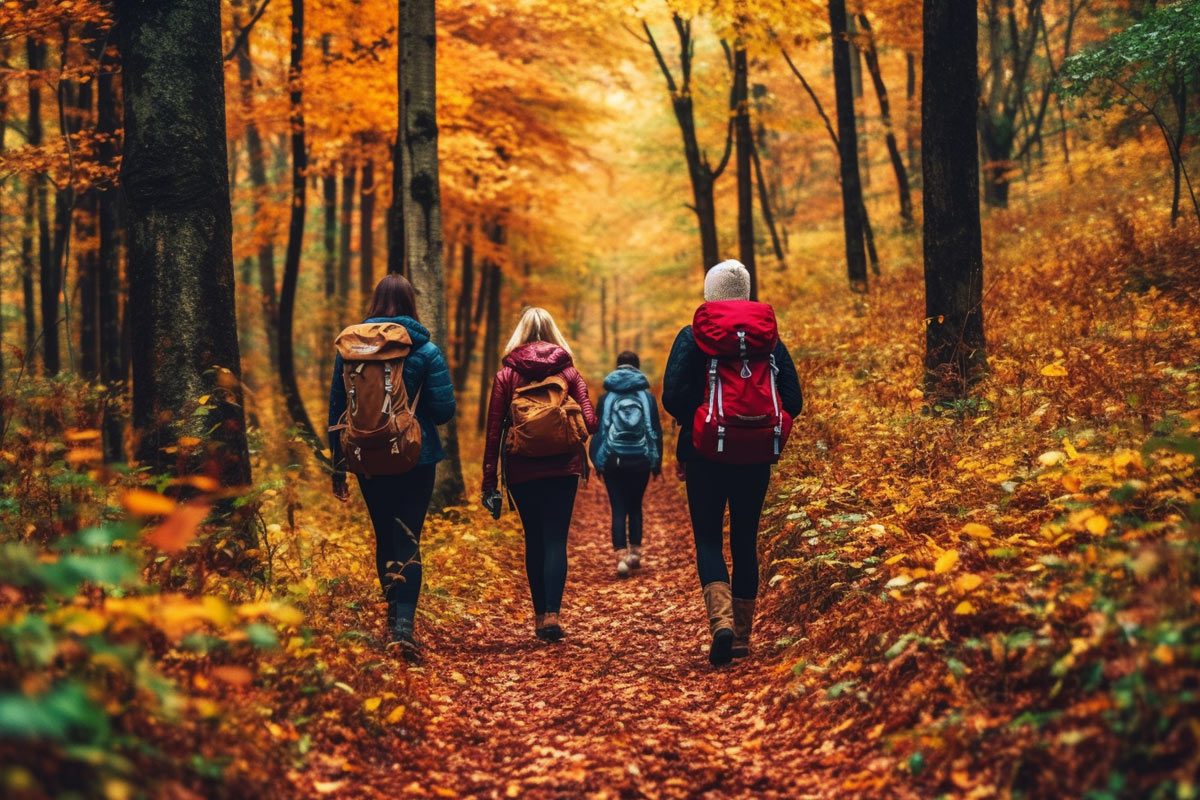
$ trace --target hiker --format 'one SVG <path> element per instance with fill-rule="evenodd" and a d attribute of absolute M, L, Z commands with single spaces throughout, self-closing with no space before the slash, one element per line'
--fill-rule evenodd
<path fill-rule="evenodd" d="M 771 464 L 777 460 L 790 430 L 792 418 L 802 410 L 802 395 L 792 358 L 780 340 L 772 306 L 749 301 L 750 277 L 742 263 L 729 259 L 709 269 L 704 282 L 704 303 L 696 311 L 692 325 L 684 327 L 676 337 L 664 373 L 663 407 L 681 426 L 676 456 L 684 468 L 687 497 L 697 554 L 697 566 L 712 637 L 709 659 L 714 666 L 748 655 L 758 585 L 757 538 L 760 515 L 769 482 Z M 723 556 L 723 518 L 729 504 L 732 581 Z"/>
<path fill-rule="evenodd" d="M 590 455 L 597 474 L 602 479 L 608 494 L 612 515 L 612 540 L 617 559 L 617 574 L 624 579 L 641 566 L 643 533 L 643 497 L 651 475 L 661 476 L 662 432 L 657 403 L 650 391 L 648 378 L 640 371 L 640 358 L 633 351 L 624 351 L 617 356 L 615 369 L 604 379 L 605 394 L 598 399 L 597 408 L 600 428 L 589 444 Z"/>
<path fill-rule="evenodd" d="M 545 641 L 559 641 L 564 635 L 559 616 L 567 569 L 567 536 L 580 476 L 586 476 L 587 458 L 583 442 L 599 427 L 585 382 L 573 364 L 572 352 L 550 314 L 541 308 L 526 308 L 506 347 L 502 365 L 493 382 L 489 405 L 483 468 L 482 503 L 498 520 L 503 502 L 499 489 L 498 461 L 511 504 L 515 504 L 524 529 L 526 568 L 535 617 L 535 635 Z"/>
<path fill-rule="evenodd" d="M 407 659 L 419 660 L 420 646 L 414 635 L 414 620 L 422 579 L 419 540 L 434 486 L 436 464 L 445 457 L 436 427 L 455 417 L 455 399 L 447 364 L 439 348 L 431 342 L 429 331 L 418 321 L 414 287 L 403 275 L 390 274 L 377 284 L 364 323 L 347 328 L 338 338 L 329 403 L 330 448 L 334 466 L 333 493 L 341 502 L 349 501 L 346 469 L 355 473 L 369 513 L 376 540 L 376 568 L 387 605 L 388 646 L 397 646 Z"/>

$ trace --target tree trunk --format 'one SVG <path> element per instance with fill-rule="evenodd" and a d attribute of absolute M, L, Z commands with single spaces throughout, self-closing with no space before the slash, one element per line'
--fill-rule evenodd
<path fill-rule="evenodd" d="M 461 287 L 456 308 L 456 339 L 454 373 L 454 384 L 457 392 L 464 392 L 475 342 L 475 329 L 472 316 L 473 298 L 475 279 L 473 238 L 473 228 L 469 225 L 465 229 L 461 258 Z"/>
<path fill-rule="evenodd" d="M 306 183 L 307 161 L 303 90 L 304 0 L 292 0 L 290 58 L 289 64 L 291 145 L 292 159 L 292 198 L 289 231 L 280 299 L 279 334 L 280 380 L 287 409 L 300 435 L 310 446 L 320 461 L 327 463 L 321 440 L 317 435 L 304 406 L 295 371 L 293 328 L 296 293 L 301 262 L 306 206 Z"/>
<path fill-rule="evenodd" d="M 912 201 L 907 173 L 896 139 L 890 113 L 890 105 L 879 62 L 877 50 L 869 21 L 865 15 L 858 15 L 859 24 L 864 34 L 866 46 L 863 50 L 863 55 L 877 98 L 880 109 L 881 119 L 885 132 L 885 141 L 896 179 L 899 197 L 900 215 L 905 227 L 910 227 L 914 222 Z"/>
<path fill-rule="evenodd" d="M 752 154 L 756 180 L 758 186 L 760 207 L 771 238 L 775 255 L 781 266 L 784 266 L 784 250 L 776 226 L 770 203 L 770 194 L 761 164 L 758 142 L 752 141 L 751 154 Z"/>
<path fill-rule="evenodd" d="M 351 282 L 352 242 L 352 223 L 356 185 L 356 166 L 348 156 L 344 161 L 341 187 L 342 201 L 341 206 L 338 273 L 337 292 L 341 307 L 339 311 L 344 313 L 347 303 Z"/>
<path fill-rule="evenodd" d="M 360 264 L 359 285 L 360 291 L 364 297 L 370 297 L 375 285 L 374 274 L 374 224 L 375 202 L 374 162 L 369 156 L 363 163 L 360 193 Z"/>
<path fill-rule="evenodd" d="M 962 0 L 925 0 L 923 16 L 924 46 L 922 68 L 922 136 L 924 231 L 924 266 L 926 305 L 925 389 L 927 397 L 936 400 L 963 397 L 986 367 L 982 304 L 983 269 L 978 188 L 978 152 L 975 142 L 978 103 L 976 3 Z"/>
<path fill-rule="evenodd" d="M 399 75 L 400 113 L 398 139 L 403 145 L 401 162 L 394 165 L 396 171 L 402 173 L 403 203 L 393 203 L 403 211 L 403 247 L 407 274 L 419 291 L 417 295 L 418 312 L 436 344 L 445 352 L 447 339 L 443 237 L 439 182 L 438 135 L 436 116 L 436 47 L 435 0 L 401 0 L 399 17 L 400 43 Z M 444 444 L 447 458 L 439 463 L 432 505 L 436 510 L 462 502 L 466 496 L 458 450 L 456 423 L 453 418 L 445 427 Z"/>
<path fill-rule="evenodd" d="M 6 431 L 7 425 L 6 402 L 5 391 L 7 383 L 6 378 L 3 345 L 4 340 L 3 321 L 0 318 L 0 431 Z M 8 85 L 6 81 L 0 88 L 0 157 L 3 156 L 8 119 Z M 0 47 L 0 62 L 7 63 L 9 56 L 9 42 L 4 42 Z M 0 214 L 0 241 L 4 241 L 3 230 L 4 217 Z M 0 193 L 0 200 L 4 199 Z"/>
<path fill-rule="evenodd" d="M 36 196 L 36 177 L 26 178 L 26 187 L 21 245 L 21 257 L 22 269 L 21 278 L 24 312 L 25 350 L 23 360 L 26 365 L 32 365 L 35 359 L 38 338 L 37 329 L 37 303 L 34 279 L 35 270 L 34 243 Z"/>
<path fill-rule="evenodd" d="M 856 120 L 861 120 L 862 134 L 856 129 L 856 140 L 861 186 L 871 186 L 870 165 L 867 148 L 868 142 L 866 133 L 867 121 L 863 108 L 864 104 L 864 97 L 862 73 L 862 54 L 859 45 L 854 16 L 848 15 L 846 19 L 846 35 L 850 56 L 850 79 Z"/>
<path fill-rule="evenodd" d="M 498 265 L 487 258 L 483 267 L 485 272 L 487 297 L 486 330 L 481 357 L 479 400 L 476 427 L 478 432 L 483 432 L 486 426 L 487 408 L 490 396 L 491 382 L 500 365 L 501 283 L 501 272 Z"/>
<path fill-rule="evenodd" d="M 917 137 L 913 135 L 918 113 L 916 106 L 916 79 L 915 56 L 910 52 L 905 54 L 906 62 L 906 146 L 908 158 L 908 164 L 914 176 L 918 176 L 920 172 L 920 166 L 918 162 L 919 152 L 917 145 Z"/>
<path fill-rule="evenodd" d="M 252 191 L 251 207 L 254 221 L 255 239 L 258 243 L 257 260 L 260 299 L 270 366 L 273 372 L 279 369 L 278 323 L 279 315 L 276 293 L 274 236 L 259 229 L 264 223 L 263 217 L 269 194 L 264 144 L 254 112 L 253 91 L 254 74 L 249 33 L 237 51 L 236 60 L 238 69 L 241 107 L 246 126 L 247 153 Z"/>
<path fill-rule="evenodd" d="M 38 246 L 42 353 L 43 365 L 47 375 L 56 375 L 60 367 L 58 325 L 60 273 L 55 264 L 49 208 L 49 176 L 43 167 L 34 177 Z M 45 143 L 41 115 L 41 73 L 46 67 L 46 43 L 30 38 L 27 42 L 27 65 L 30 71 L 28 97 L 28 141 L 31 147 L 40 147 Z"/>
<path fill-rule="evenodd" d="M 858 157 L 851 75 L 851 62 L 846 26 L 845 0 L 829 0 L 828 6 L 832 35 L 833 64 L 838 126 L 837 136 L 839 149 L 845 244 L 849 279 L 852 291 L 863 292 L 867 291 L 867 266 L 864 248 L 863 203 L 858 167 Z"/>
<path fill-rule="evenodd" d="M 159 472 L 203 472 L 227 486 L 247 486 L 251 477 L 240 385 L 232 246 L 232 220 L 227 169 L 220 11 L 219 0 L 117 0 L 117 10 L 126 114 L 121 183 L 128 206 L 130 302 L 133 309 L 134 422 L 139 431 L 139 458 Z"/>
<path fill-rule="evenodd" d="M 91 381 L 100 381 L 100 362 L 101 358 L 99 328 L 99 251 L 94 245 L 79 254 L 78 266 L 80 369 L 80 376 Z M 98 223 L 99 205 L 99 187 L 92 181 L 80 198 L 76 225 L 80 241 L 95 241 L 94 232 Z M 76 104 L 80 115 L 78 123 L 91 122 L 93 111 L 93 85 L 91 81 L 79 83 Z M 95 38 L 95 30 L 89 30 L 84 35 L 89 41 Z"/>
<path fill-rule="evenodd" d="M 323 262 L 324 294 L 328 307 L 337 293 L 338 235 L 337 175 L 332 171 L 321 178 L 323 203 Z"/>
<path fill-rule="evenodd" d="M 99 187 L 98 208 L 99 244 L 98 249 L 99 338 L 101 379 L 107 391 L 104 419 L 102 426 L 104 459 L 106 463 L 125 462 L 124 439 L 125 422 L 122 410 L 127 374 L 123 369 L 121 303 L 122 292 L 119 242 L 121 221 L 120 194 L 116 176 L 112 174 Z M 120 150 L 119 133 L 121 126 L 115 75 L 117 64 L 102 56 L 102 68 L 97 77 L 97 103 L 98 161 L 101 166 L 114 170 L 118 167 Z"/>
<path fill-rule="evenodd" d="M 752 153 L 754 145 L 750 119 L 748 81 L 748 65 L 747 52 L 743 46 L 738 46 L 733 55 L 734 69 L 734 86 L 733 90 L 735 105 L 734 125 L 737 181 L 737 224 L 740 259 L 750 275 L 750 300 L 758 300 L 758 283 L 756 265 L 753 208 L 753 177 Z"/>

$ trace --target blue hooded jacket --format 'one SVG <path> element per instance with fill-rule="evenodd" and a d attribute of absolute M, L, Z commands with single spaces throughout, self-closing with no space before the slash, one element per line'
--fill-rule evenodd
<path fill-rule="evenodd" d="M 440 349 L 432 343 L 429 331 L 417 321 L 408 316 L 367 318 L 366 323 L 391 322 L 401 324 L 408 330 L 414 347 L 404 363 L 403 378 L 410 399 L 421 389 L 421 393 L 415 413 L 422 431 L 422 447 L 417 466 L 433 465 L 446 457 L 436 428 L 454 418 L 456 406 L 452 384 L 447 364 Z M 343 363 L 340 354 L 335 357 L 329 403 L 329 426 L 335 426 L 349 405 L 343 378 Z M 331 453 L 335 467 L 343 462 L 339 436 L 330 436 Z"/>
<path fill-rule="evenodd" d="M 630 393 L 640 390 L 646 392 L 651 416 L 651 424 L 658 440 L 658 458 L 653 466 L 656 470 L 661 468 L 662 450 L 662 430 L 657 401 L 649 390 L 651 385 L 645 374 L 631 365 L 622 365 L 607 375 L 603 384 L 606 393 L 600 397 L 596 407 L 596 417 L 602 420 L 605 406 L 611 392 Z M 599 472 L 596 459 L 606 431 L 602 430 L 591 438 L 589 445 L 589 456 Z"/>

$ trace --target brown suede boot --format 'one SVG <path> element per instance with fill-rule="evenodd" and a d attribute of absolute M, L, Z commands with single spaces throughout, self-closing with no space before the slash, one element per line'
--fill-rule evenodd
<path fill-rule="evenodd" d="M 702 590 L 708 617 L 712 644 L 710 648 L 709 660 L 712 665 L 728 664 L 732 657 L 732 646 L 734 638 L 734 628 L 732 598 L 730 583 L 725 582 L 713 582 L 704 586 Z"/>
<path fill-rule="evenodd" d="M 752 630 L 756 599 L 732 598 L 732 604 L 733 624 L 734 636 L 731 653 L 733 658 L 742 658 L 749 655 L 749 642 Z"/>

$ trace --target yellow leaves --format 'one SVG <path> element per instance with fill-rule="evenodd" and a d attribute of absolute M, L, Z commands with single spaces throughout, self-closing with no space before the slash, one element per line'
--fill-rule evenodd
<path fill-rule="evenodd" d="M 370 712 L 376 711 L 382 703 L 382 697 L 371 697 L 364 700 L 363 706 L 365 711 Z"/>
<path fill-rule="evenodd" d="M 456 683 L 460 685 L 466 685 L 468 681 L 462 673 L 457 671 L 450 672 L 450 678 Z"/>
<path fill-rule="evenodd" d="M 1046 467 L 1050 467 L 1055 466 L 1063 462 L 1067 459 L 1067 454 L 1058 450 L 1050 450 L 1039 455 L 1038 460 L 1040 464 Z"/>
<path fill-rule="evenodd" d="M 902 553 L 891 556 L 883 562 L 886 565 L 891 565 L 895 564 L 899 562 L 907 557 L 907 554 Z"/>
<path fill-rule="evenodd" d="M 203 504 L 189 504 L 181 507 L 145 536 L 146 542 L 159 549 L 168 552 L 176 552 L 184 548 L 195 536 L 197 528 L 209 513 L 210 506 Z"/>
<path fill-rule="evenodd" d="M 389 713 L 385 719 L 386 724 L 396 724 L 402 720 L 406 711 L 406 707 L 402 704 L 397 706 Z"/>
<path fill-rule="evenodd" d="M 1049 377 L 1064 377 L 1068 375 L 1067 370 L 1061 361 L 1055 361 L 1042 367 L 1040 371 L 1041 375 Z"/>
<path fill-rule="evenodd" d="M 1174 662 L 1174 654 L 1172 648 L 1165 643 L 1159 643 L 1151 654 L 1151 658 L 1158 663 L 1165 665 L 1172 665 Z"/>
<path fill-rule="evenodd" d="M 987 540 L 993 538 L 994 534 L 993 530 L 989 527 L 980 523 L 970 522 L 963 525 L 962 532 L 968 536 L 975 539 Z"/>
<path fill-rule="evenodd" d="M 1095 536 L 1103 535 L 1108 529 L 1110 525 L 1109 519 L 1105 516 L 1101 514 L 1097 514 L 1088 518 L 1085 523 L 1086 529 Z"/>
<path fill-rule="evenodd" d="M 174 501 L 156 492 L 140 489 L 131 489 L 122 495 L 122 504 L 131 515 L 145 517 L 166 515 L 175 511 L 176 505 Z"/>
<path fill-rule="evenodd" d="M 980 575 L 972 573 L 968 573 L 958 577 L 955 581 L 954 586 L 955 590 L 960 594 L 966 594 L 976 589 L 984 583 L 984 579 Z"/>
<path fill-rule="evenodd" d="M 954 608 L 953 613 L 956 615 L 972 615 L 976 613 L 976 608 L 969 600 L 963 600 Z"/>
<path fill-rule="evenodd" d="M 270 618 L 283 625 L 296 626 L 304 622 L 304 614 L 298 609 L 288 604 L 277 601 L 265 601 L 243 604 L 237 608 L 237 612 L 240 617 L 248 619 L 263 616 Z"/>
<path fill-rule="evenodd" d="M 248 668 L 238 665 L 221 665 L 213 667 L 210 671 L 212 677 L 231 686 L 238 687 L 249 685 L 253 679 L 253 674 Z"/>
<path fill-rule="evenodd" d="M 934 574 L 943 574 L 952 570 L 959 563 L 959 555 L 957 551 L 953 550 L 947 550 L 940 555 L 935 562 L 934 569 Z"/>

